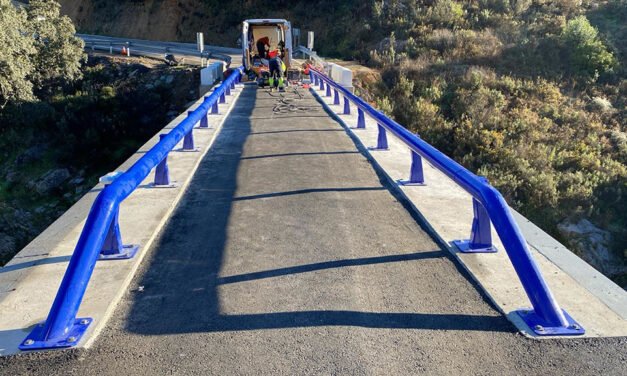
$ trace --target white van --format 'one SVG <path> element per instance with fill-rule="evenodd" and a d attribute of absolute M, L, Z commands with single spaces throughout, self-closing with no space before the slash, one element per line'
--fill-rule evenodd
<path fill-rule="evenodd" d="M 265 50 L 265 44 L 269 45 L 269 51 L 273 52 L 280 51 L 280 57 L 288 69 L 291 67 L 292 59 L 292 31 L 290 22 L 283 19 L 250 19 L 243 22 L 241 39 L 242 43 L 243 63 L 246 71 L 255 71 L 256 73 L 266 65 L 268 50 Z"/>

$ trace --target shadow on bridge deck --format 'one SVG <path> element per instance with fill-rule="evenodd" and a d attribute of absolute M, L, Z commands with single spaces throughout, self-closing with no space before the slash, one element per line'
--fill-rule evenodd
<path fill-rule="evenodd" d="M 490 331 L 513 331 L 513 327 L 501 316 L 489 308 L 448 257 L 422 230 L 395 200 L 355 145 L 312 99 L 289 93 L 282 99 L 247 85 L 213 146 L 199 168 L 184 198 L 145 265 L 145 272 L 137 283 L 144 289 L 131 295 L 125 330 L 143 335 L 330 326 L 350 326 L 376 328 Z M 446 279 L 465 286 L 462 290 L 441 295 L 432 290 L 434 283 L 441 284 Z M 309 104 L 302 113 L 279 113 L 271 110 L 283 102 Z M 368 290 L 391 278 L 397 280 L 375 298 Z M 479 309 L 464 302 L 467 290 L 481 304 Z M 403 299 L 416 299 L 416 293 L 403 297 L 413 289 L 421 298 L 413 306 L 404 304 Z M 448 276 L 439 281 L 434 275 L 442 272 L 443 265 Z M 374 304 L 364 304 L 364 299 L 382 299 Z M 399 294 L 390 305 L 387 294 Z M 419 284 L 428 279 L 427 290 Z M 265 135 L 262 140 L 251 135 Z M 401 286 L 406 290 L 392 291 Z M 399 268 L 393 264 L 407 264 Z"/>

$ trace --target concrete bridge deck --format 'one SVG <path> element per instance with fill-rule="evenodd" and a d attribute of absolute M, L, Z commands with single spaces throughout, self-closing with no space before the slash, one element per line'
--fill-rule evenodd
<path fill-rule="evenodd" d="M 344 130 L 309 93 L 301 89 L 281 95 L 246 86 L 192 180 L 186 194 L 140 268 L 109 323 L 92 348 L 0 358 L 0 374 L 7 375 L 231 374 L 626 374 L 627 342 L 622 338 L 537 341 L 521 336 L 510 322 L 495 309 L 452 257 L 438 246 L 397 198 Z"/>

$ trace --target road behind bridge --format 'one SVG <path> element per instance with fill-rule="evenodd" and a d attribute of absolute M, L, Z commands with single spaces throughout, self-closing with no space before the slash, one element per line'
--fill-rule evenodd
<path fill-rule="evenodd" d="M 432 239 L 388 188 L 361 150 L 309 92 L 288 90 L 284 95 L 246 86 L 211 150 L 206 155 L 187 192 L 106 328 L 91 349 L 35 354 L 0 359 L 0 372 L 4 375 L 120 375 L 169 374 L 181 375 L 238 374 L 369 374 L 392 375 L 437 374 L 605 374 L 627 374 L 627 343 L 624 338 L 537 341 L 522 337 L 508 321 L 489 304 L 473 282 Z"/>

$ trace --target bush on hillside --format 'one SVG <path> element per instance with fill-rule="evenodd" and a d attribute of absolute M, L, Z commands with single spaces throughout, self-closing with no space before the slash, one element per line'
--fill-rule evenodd
<path fill-rule="evenodd" d="M 571 68 L 575 74 L 586 77 L 596 77 L 611 70 L 616 64 L 615 58 L 599 38 L 597 29 L 593 27 L 585 16 L 579 16 L 567 22 L 560 37 L 569 58 L 569 62 L 573 65 Z"/>

